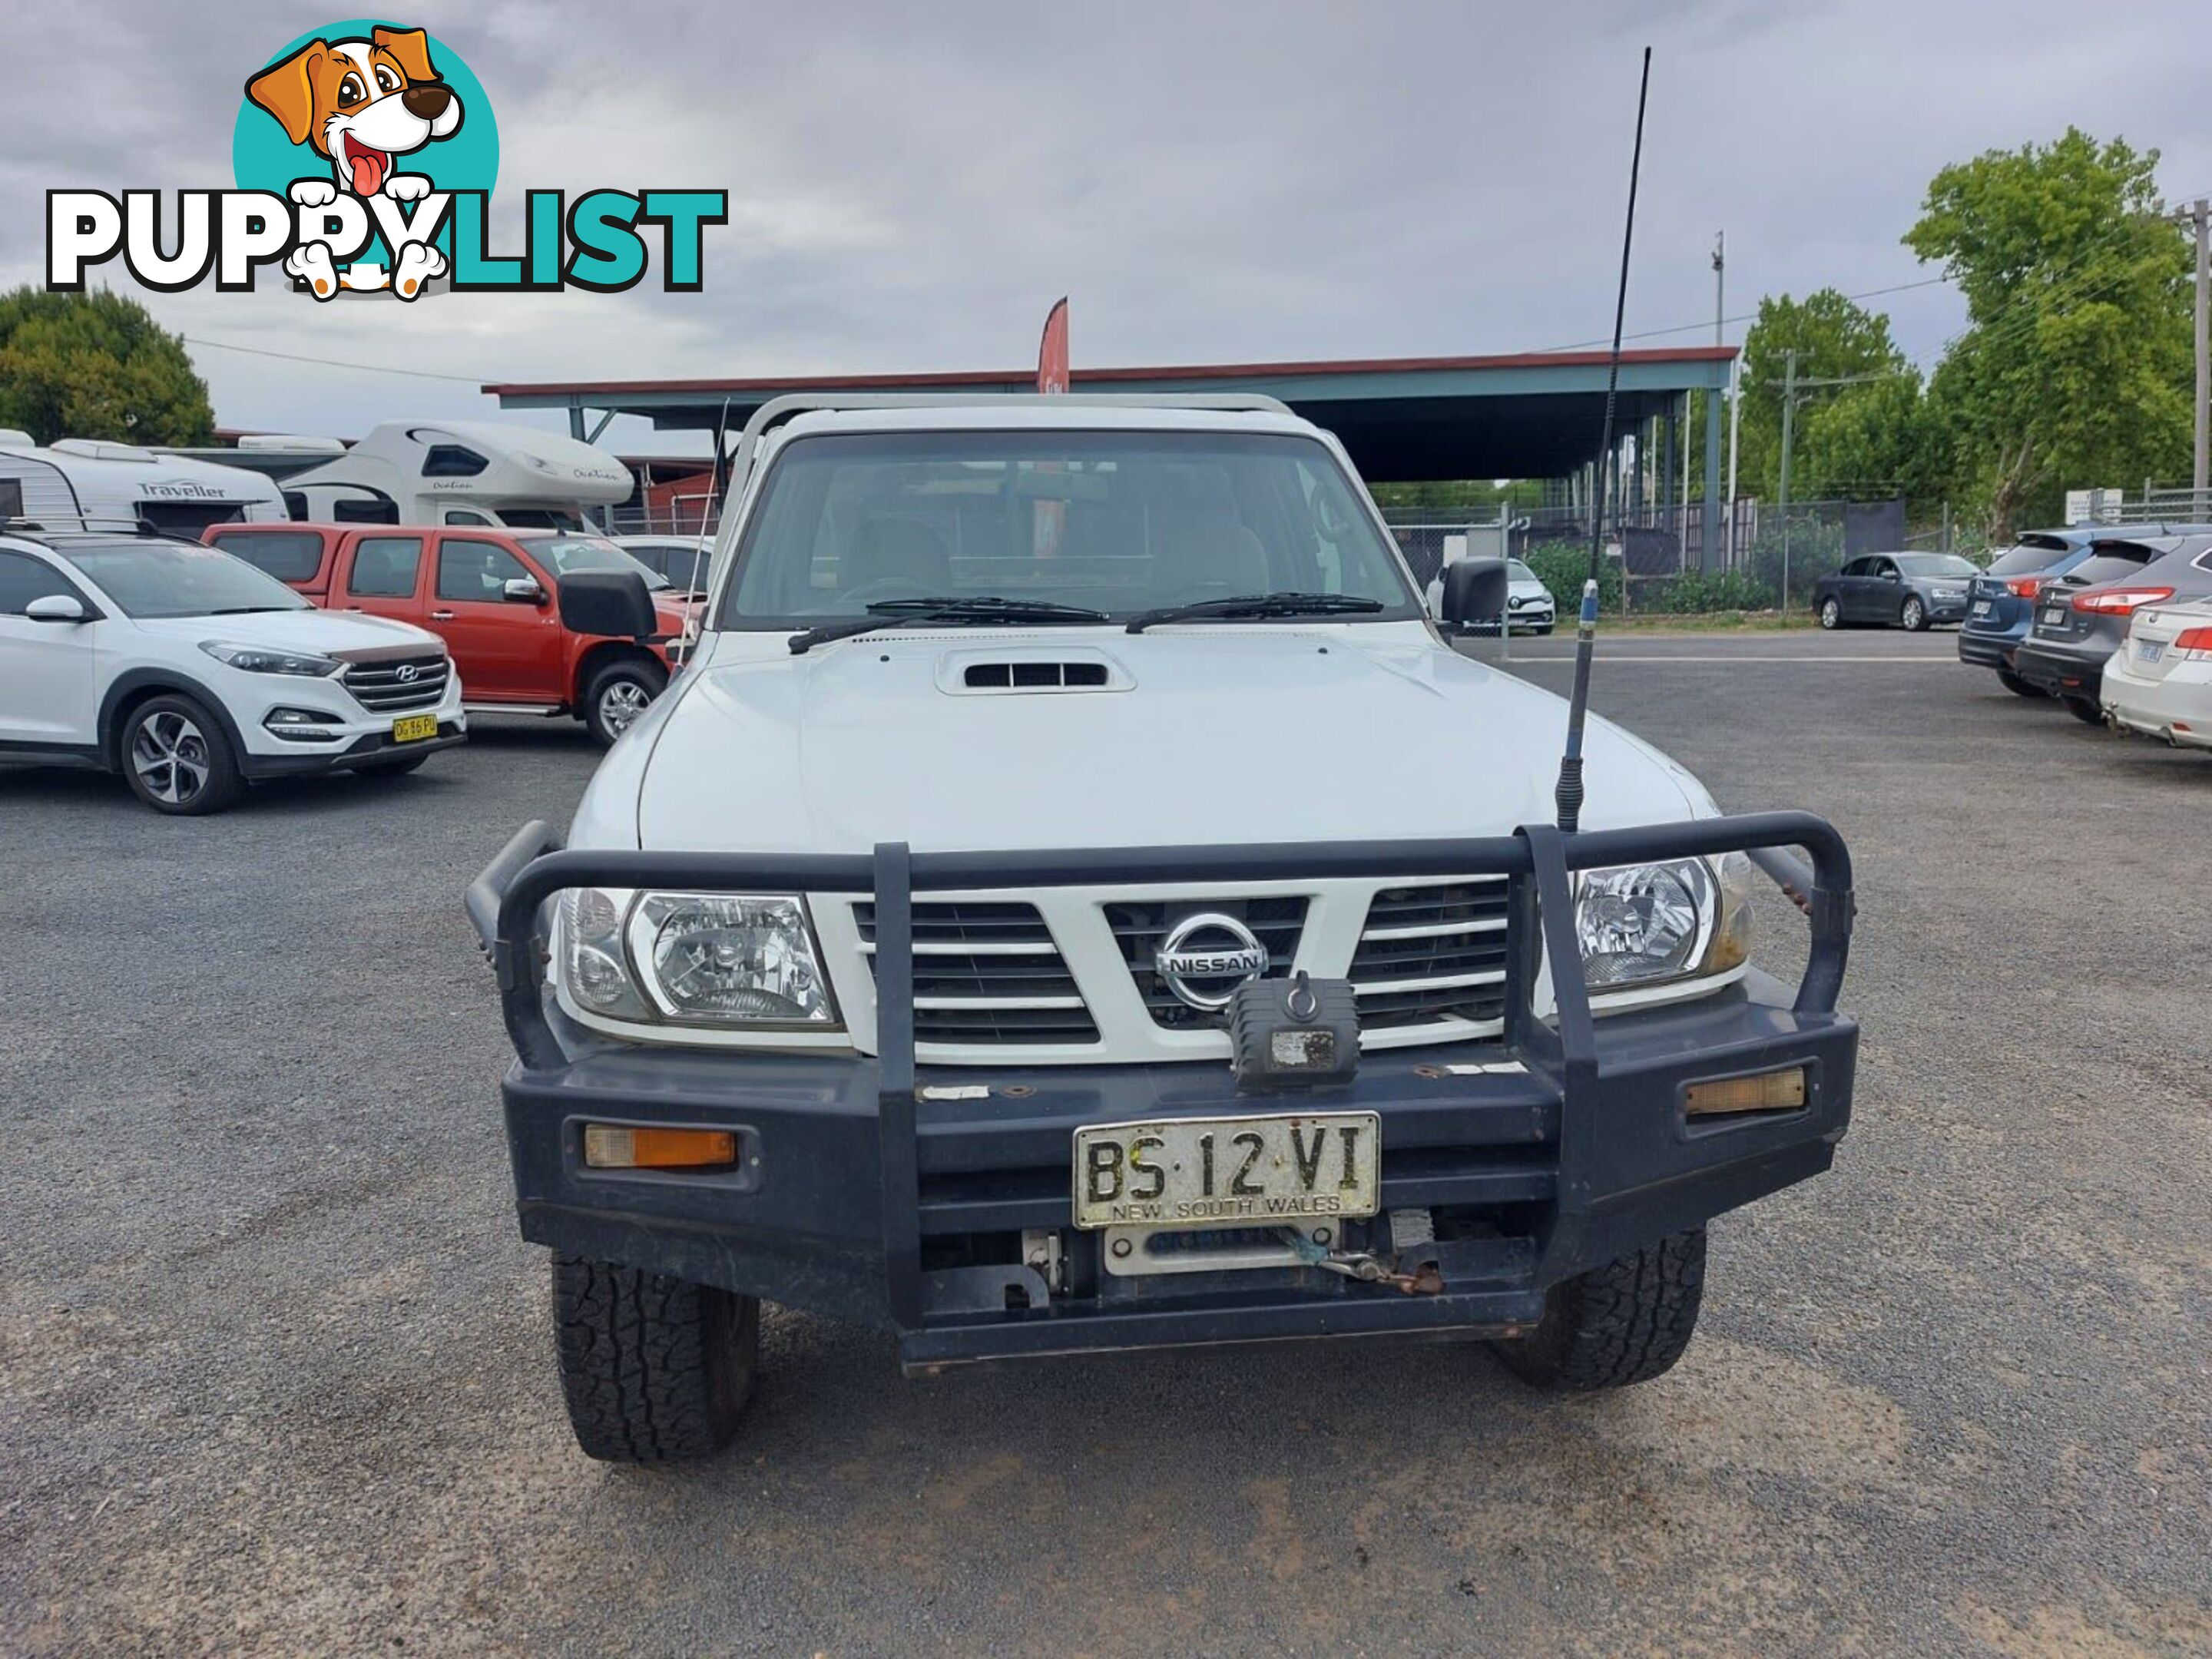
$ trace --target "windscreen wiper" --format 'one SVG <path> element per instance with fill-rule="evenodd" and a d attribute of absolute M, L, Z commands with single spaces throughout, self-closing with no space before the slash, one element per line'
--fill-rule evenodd
<path fill-rule="evenodd" d="M 1155 624 L 1209 618 L 1271 617 L 1307 615 L 1371 613 L 1385 609 L 1382 600 L 1340 593 L 1297 592 L 1293 591 L 1236 596 L 1194 602 L 1146 611 L 1130 619 L 1126 631 L 1135 635 Z"/>
<path fill-rule="evenodd" d="M 791 636 L 789 645 L 792 654 L 802 654 L 815 646 L 882 629 L 916 623 L 1078 623 L 1109 621 L 1104 611 L 1054 602 L 988 595 L 970 595 L 878 601 L 867 605 L 868 617 L 824 624 Z"/>

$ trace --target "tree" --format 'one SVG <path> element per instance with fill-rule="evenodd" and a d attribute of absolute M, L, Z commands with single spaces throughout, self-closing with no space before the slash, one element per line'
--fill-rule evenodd
<path fill-rule="evenodd" d="M 2051 145 L 1994 151 L 1942 170 L 1929 184 L 1921 217 L 1903 240 L 1924 261 L 1941 261 L 1966 301 L 1970 326 L 1952 345 L 1929 384 L 1930 414 L 1948 434 L 1953 484 L 1982 503 L 1992 540 L 2005 540 L 2025 518 L 2056 519 L 2065 488 L 2112 485 L 2152 474 L 2177 474 L 2185 463 L 2191 425 L 2190 249 L 2179 228 L 2159 214 L 2153 178 L 2158 151 L 2137 152 L 2119 139 L 2103 145 L 2073 127 Z"/>
<path fill-rule="evenodd" d="M 1742 368 L 1739 476 L 1741 490 L 1771 499 L 1778 493 L 1784 397 L 1789 351 L 1795 349 L 1799 381 L 1869 375 L 1881 377 L 1864 384 L 1800 396 L 1790 483 L 1793 498 L 1803 500 L 1833 492 L 1858 495 L 1876 489 L 1899 492 L 1921 483 L 1920 382 L 1891 337 L 1887 316 L 1864 309 L 1831 287 L 1797 301 L 1786 295 L 1762 298 L 1757 319 L 1746 335 Z"/>
<path fill-rule="evenodd" d="M 161 329 L 141 304 L 111 293 L 54 294 L 26 287 L 0 295 L 0 426 L 26 429 L 41 445 L 65 436 L 152 444 L 207 444 L 214 440 L 214 420 L 206 386 L 194 370 L 181 338 Z"/>

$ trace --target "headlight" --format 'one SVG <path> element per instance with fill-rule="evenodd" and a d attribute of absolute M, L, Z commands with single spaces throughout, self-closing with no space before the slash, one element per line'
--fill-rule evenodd
<path fill-rule="evenodd" d="M 580 1008 L 615 1018 L 644 1021 L 836 1028 L 836 1012 L 817 959 L 802 902 L 789 896 L 660 893 L 589 888 L 571 890 L 562 896 L 559 958 L 562 986 Z"/>
<path fill-rule="evenodd" d="M 1741 854 L 1723 859 L 1718 877 L 1705 860 L 1694 859 L 1585 871 L 1577 883 L 1575 928 L 1587 982 L 1594 991 L 1721 973 L 1741 964 L 1749 956 L 1752 927 L 1751 865 Z"/>
<path fill-rule="evenodd" d="M 339 660 L 328 657 L 239 643 L 213 641 L 199 642 L 199 649 L 230 666 L 249 672 L 309 677 L 325 677 L 337 673 L 343 665 Z"/>

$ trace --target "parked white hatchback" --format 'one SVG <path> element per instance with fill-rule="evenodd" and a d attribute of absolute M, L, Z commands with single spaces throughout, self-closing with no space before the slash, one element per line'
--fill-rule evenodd
<path fill-rule="evenodd" d="M 2118 729 L 2159 738 L 2174 745 L 2212 748 L 2212 599 L 2136 611 L 2121 647 L 2107 661 L 2102 675 L 2100 701 L 2107 721 Z"/>
<path fill-rule="evenodd" d="M 88 766 L 121 773 L 145 804 L 167 814 L 207 814 L 234 803 L 250 781 L 344 769 L 410 772 L 430 753 L 465 740 L 460 684 L 439 638 L 396 620 L 321 611 L 252 565 L 213 548 L 141 532 L 17 529 L 0 532 L 0 761 Z"/>

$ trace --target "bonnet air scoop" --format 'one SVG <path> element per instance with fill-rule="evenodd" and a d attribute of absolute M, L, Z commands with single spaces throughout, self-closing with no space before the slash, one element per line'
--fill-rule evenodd
<path fill-rule="evenodd" d="M 1103 651 L 1042 644 L 1030 647 L 999 647 L 947 653 L 939 664 L 936 679 L 939 689 L 950 695 L 994 695 L 1115 691 L 1133 690 L 1135 681 L 1119 660 Z"/>

